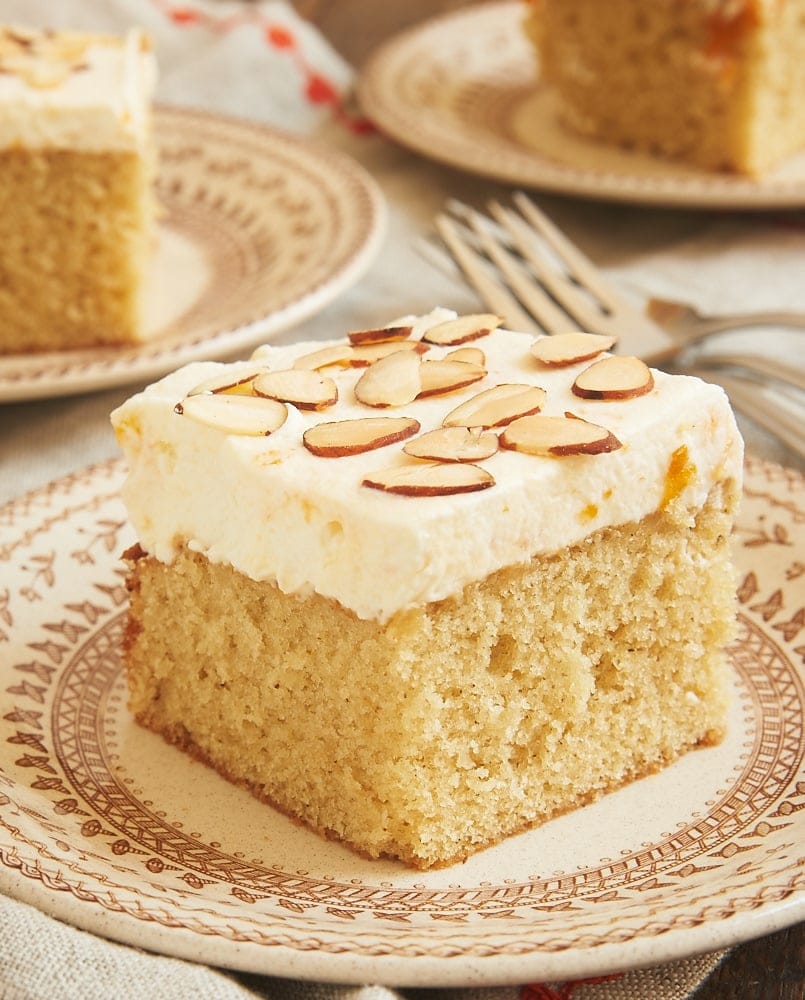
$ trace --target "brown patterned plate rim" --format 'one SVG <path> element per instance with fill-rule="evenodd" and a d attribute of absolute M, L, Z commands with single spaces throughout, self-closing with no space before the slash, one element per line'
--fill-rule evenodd
<path fill-rule="evenodd" d="M 198 171 L 193 184 L 223 176 L 230 158 L 229 171 L 244 192 L 287 182 L 289 207 L 280 202 L 281 223 L 291 222 L 295 181 L 320 188 L 321 196 L 316 208 L 329 233 L 339 230 L 338 247 L 317 246 L 318 257 L 313 264 L 294 242 L 279 242 L 270 250 L 283 262 L 294 260 L 295 280 L 289 291 L 266 284 L 262 293 L 254 273 L 247 275 L 257 289 L 258 301 L 238 311 L 238 276 L 223 290 L 233 304 L 234 316 L 216 314 L 211 323 L 203 319 L 204 302 L 214 300 L 221 290 L 210 279 L 179 317 L 153 316 L 158 333 L 138 345 L 0 357 L 0 403 L 63 396 L 152 380 L 191 361 L 224 358 L 264 342 L 319 312 L 363 275 L 378 253 L 385 233 L 387 214 L 385 198 L 371 175 L 347 154 L 302 136 L 252 120 L 184 106 L 158 105 L 153 116 L 161 155 L 157 182 L 161 235 L 169 240 L 183 239 L 200 260 L 225 255 L 227 244 L 216 247 L 218 223 L 234 232 L 241 245 L 235 248 L 241 255 L 258 257 L 258 238 L 248 203 L 223 204 L 222 196 L 204 198 L 204 190 L 191 192 L 190 167 Z M 204 226 L 193 224 L 193 213 L 204 215 Z M 307 236 L 311 247 L 317 236 Z"/>
<path fill-rule="evenodd" d="M 609 149 L 594 141 L 568 135 L 556 123 L 550 96 L 540 87 L 536 60 L 522 32 L 523 6 L 521 0 L 494 0 L 441 14 L 405 30 L 380 45 L 363 66 L 357 90 L 363 110 L 385 134 L 402 145 L 430 159 L 475 174 L 510 183 L 579 197 L 675 207 L 752 210 L 805 205 L 805 155 L 797 156 L 776 171 L 758 179 L 723 173 L 709 172 L 630 151 Z"/>
<path fill-rule="evenodd" d="M 118 554 L 133 538 L 118 494 L 125 470 L 120 459 L 84 470 L 0 507 L 0 787 L 0 890 L 69 923 L 121 942 L 200 962 L 279 976 L 335 982 L 419 986 L 475 986 L 575 978 L 652 965 L 728 946 L 805 920 L 805 782 L 803 724 L 805 717 L 805 476 L 750 457 L 736 541 L 740 634 L 731 647 L 736 679 L 730 734 L 724 746 L 691 754 L 663 772 L 442 872 L 415 874 L 393 863 L 365 861 L 302 830 L 136 726 L 128 719 L 119 655 L 126 597 Z"/>

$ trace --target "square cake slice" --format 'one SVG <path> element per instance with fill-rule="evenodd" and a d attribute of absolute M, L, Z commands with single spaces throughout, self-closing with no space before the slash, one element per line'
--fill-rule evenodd
<path fill-rule="evenodd" d="M 148 40 L 136 29 L 124 37 L 1 27 L 0 36 L 0 355 L 138 342 L 143 336 L 143 293 L 154 237 L 154 153 L 151 132 L 151 102 L 157 70 Z"/>
<path fill-rule="evenodd" d="M 503 330 L 493 315 L 463 317 L 437 310 L 335 341 L 260 348 L 248 362 L 190 364 L 132 397 L 111 415 L 129 470 L 123 497 L 140 541 L 127 553 L 131 602 L 125 654 L 131 709 L 138 720 L 289 815 L 371 857 L 390 856 L 422 869 L 451 863 L 666 765 L 688 749 L 718 742 L 724 731 L 729 675 L 724 651 L 735 617 L 729 536 L 741 487 L 742 443 L 724 391 L 697 379 L 650 370 L 639 359 L 607 354 L 613 340 L 584 333 L 541 338 Z"/>
<path fill-rule="evenodd" d="M 540 82 L 550 88 L 561 120 L 575 131 L 604 142 L 680 160 L 707 169 L 763 176 L 805 148 L 805 0 L 607 0 L 529 0 L 523 5 L 525 30 L 537 48 Z"/>

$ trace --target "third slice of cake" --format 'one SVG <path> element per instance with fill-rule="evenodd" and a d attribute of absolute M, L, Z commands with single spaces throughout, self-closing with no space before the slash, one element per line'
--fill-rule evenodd
<path fill-rule="evenodd" d="M 612 341 L 586 334 L 538 339 L 498 328 L 495 316 L 460 317 L 440 310 L 336 341 L 261 348 L 249 362 L 191 364 L 132 397 L 112 417 L 130 468 L 124 498 L 140 542 L 129 552 L 131 604 L 126 656 L 132 710 L 140 721 L 295 818 L 373 857 L 392 856 L 418 867 L 445 865 L 664 766 L 689 748 L 716 743 L 723 735 L 730 673 L 724 651 L 735 615 L 729 539 L 741 483 L 742 443 L 722 389 L 696 379 L 649 370 L 640 360 L 607 354 Z"/>
<path fill-rule="evenodd" d="M 526 30 L 538 52 L 540 81 L 553 91 L 561 120 L 574 130 L 602 141 L 677 159 L 706 168 L 762 176 L 805 148 L 805 0 L 530 0 L 524 5 Z"/>

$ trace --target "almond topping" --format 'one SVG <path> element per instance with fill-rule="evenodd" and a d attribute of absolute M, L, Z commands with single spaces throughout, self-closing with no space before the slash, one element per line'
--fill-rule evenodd
<path fill-rule="evenodd" d="M 510 424 L 499 437 L 501 447 L 534 455 L 547 456 L 565 456 L 583 454 L 597 454 L 613 451 L 621 447 L 620 441 L 606 429 L 567 413 L 564 417 L 538 414 L 522 417 Z"/>
<path fill-rule="evenodd" d="M 318 411 L 334 405 L 338 399 L 337 387 L 332 379 L 320 375 L 316 372 L 303 369 L 287 369 L 265 373 L 258 376 L 253 383 L 254 390 L 257 395 L 291 403 L 300 409 Z"/>
<path fill-rule="evenodd" d="M 417 433 L 421 426 L 416 419 L 407 417 L 368 417 L 321 423 L 308 429 L 303 436 L 303 442 L 306 448 L 315 455 L 322 457 L 340 457 L 358 454 L 401 441 Z"/>
<path fill-rule="evenodd" d="M 621 400 L 641 396 L 651 391 L 655 385 L 651 371 L 641 359 L 631 356 L 611 356 L 594 363 L 579 374 L 572 386 L 572 392 L 581 398 L 607 400 Z"/>
<path fill-rule="evenodd" d="M 420 360 L 417 354 L 410 351 L 405 350 L 392 353 L 370 365 L 357 381 L 354 390 L 356 399 L 360 402 L 373 407 L 382 407 L 406 405 L 416 399 L 421 389 Z"/>
<path fill-rule="evenodd" d="M 432 344 L 445 346 L 461 344 L 484 336 L 501 325 L 503 319 L 493 314 L 472 314 L 462 316 L 437 324 L 426 331 L 423 336 L 424 340 Z"/>
<path fill-rule="evenodd" d="M 404 453 L 416 458 L 440 462 L 476 462 L 489 458 L 498 451 L 498 439 L 495 433 L 478 428 L 469 428 L 461 426 L 438 428 L 408 442 L 403 448 Z"/>
<path fill-rule="evenodd" d="M 412 332 L 412 326 L 395 326 L 348 332 L 348 339 L 352 345 L 364 345 L 405 340 L 409 338 Z"/>
<path fill-rule="evenodd" d="M 513 384 L 503 383 L 479 393 L 450 412 L 443 421 L 444 427 L 455 426 L 490 428 L 505 426 L 519 417 L 538 412 L 545 403 L 546 393 L 541 387 L 525 384 Z"/>
<path fill-rule="evenodd" d="M 444 394 L 464 387 L 478 381 L 487 375 L 486 369 L 463 361 L 445 360 L 424 360 L 420 366 L 421 387 L 419 397 Z"/>
<path fill-rule="evenodd" d="M 535 341 L 531 348 L 532 355 L 546 366 L 561 367 L 589 360 L 612 348 L 616 341 L 614 337 L 582 332 L 571 332 L 542 337 Z"/>
<path fill-rule="evenodd" d="M 380 343 L 361 345 L 354 347 L 349 359 L 350 367 L 366 367 L 378 360 L 391 354 L 407 351 L 413 351 L 418 354 L 422 354 L 428 351 L 428 346 L 419 341 L 411 340 L 403 340 L 399 341 L 389 341 Z"/>
<path fill-rule="evenodd" d="M 450 463 L 446 464 L 438 463 L 428 465 L 420 464 L 409 466 L 399 466 L 377 471 L 364 478 L 362 485 L 383 491 L 407 496 L 428 497 L 473 492 L 494 486 L 494 478 L 483 469 L 473 464 Z"/>
<path fill-rule="evenodd" d="M 243 369 L 238 373 L 227 370 L 200 383 L 190 390 L 186 395 L 233 393 L 247 395 L 252 395 L 252 382 L 255 377 L 267 373 L 268 369 L 264 367 L 254 367 L 249 369 Z"/>
<path fill-rule="evenodd" d="M 226 433 L 248 436 L 267 436 L 282 426 L 287 417 L 287 408 L 282 402 L 257 396 L 249 396 L 205 393 L 188 396 L 174 407 L 176 413 L 185 415 L 201 423 Z"/>
<path fill-rule="evenodd" d="M 293 364 L 293 369 L 318 370 L 335 365 L 345 367 L 350 365 L 350 360 L 354 349 L 347 343 L 327 346 L 296 358 Z"/>
<path fill-rule="evenodd" d="M 476 365 L 480 367 L 486 367 L 486 358 L 484 353 L 480 348 L 474 347 L 467 347 L 463 348 L 458 348 L 445 354 L 445 360 L 465 361 Z"/>

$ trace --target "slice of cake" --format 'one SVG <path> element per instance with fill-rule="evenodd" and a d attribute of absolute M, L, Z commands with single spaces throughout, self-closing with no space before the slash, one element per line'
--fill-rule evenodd
<path fill-rule="evenodd" d="M 155 61 L 148 42 L 139 31 L 131 31 L 125 38 L 67 32 L 35 31 L 17 27 L 0 27 L 0 354 L 54 350 L 137 342 L 143 335 L 143 287 L 153 239 L 154 200 L 152 190 L 155 160 L 151 136 L 150 107 L 155 81 Z"/>
<path fill-rule="evenodd" d="M 445 865 L 659 768 L 690 748 L 717 742 L 723 734 L 729 679 L 723 650 L 735 616 L 728 542 L 741 483 L 742 443 L 722 389 L 692 378 L 651 371 L 639 359 L 606 354 L 613 340 L 584 333 L 539 339 L 500 329 L 494 316 L 460 317 L 440 310 L 328 343 L 260 348 L 249 362 L 190 364 L 129 399 L 111 417 L 130 470 L 123 495 L 140 542 L 129 553 L 131 606 L 125 653 L 131 708 L 138 720 L 293 817 L 371 857 L 390 856 L 419 867 Z"/>
<path fill-rule="evenodd" d="M 729 170 L 754 175 L 765 173 L 805 146 L 805 0 L 616 0 L 529 0 L 525 28 L 538 50 L 540 79 L 556 91 L 561 119 L 574 130 L 603 141 L 682 160 L 708 169 Z"/>

